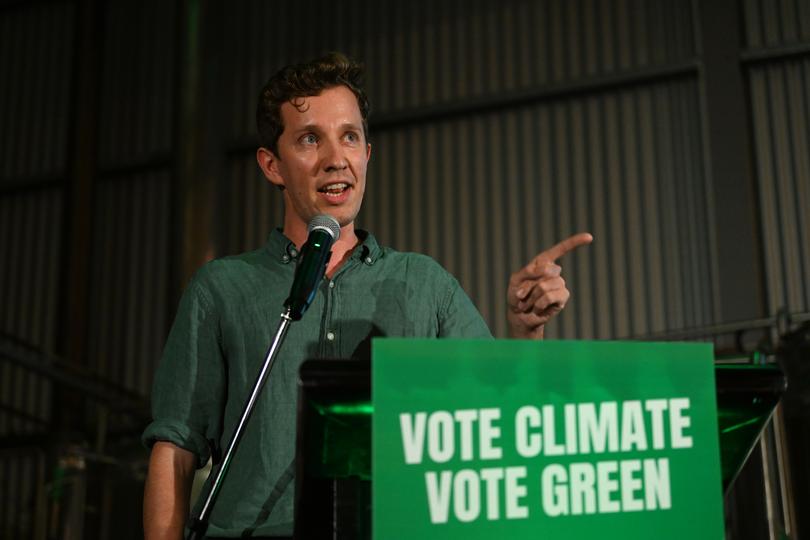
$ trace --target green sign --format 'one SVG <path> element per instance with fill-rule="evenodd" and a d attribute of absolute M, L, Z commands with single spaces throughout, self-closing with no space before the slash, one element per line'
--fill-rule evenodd
<path fill-rule="evenodd" d="M 450 538 L 636 539 L 721 540 L 724 536 L 712 345 L 677 343 L 381 339 L 373 342 L 372 398 L 374 403 L 372 455 L 372 505 L 374 538 L 383 540 Z"/>

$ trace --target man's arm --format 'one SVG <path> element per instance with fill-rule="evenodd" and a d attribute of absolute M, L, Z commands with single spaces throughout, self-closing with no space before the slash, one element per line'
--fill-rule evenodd
<path fill-rule="evenodd" d="M 168 442 L 157 441 L 152 448 L 147 479 L 145 488 L 143 518 L 145 540 L 179 540 L 183 538 L 183 529 L 189 514 L 189 500 L 197 459 L 193 453 Z"/>
<path fill-rule="evenodd" d="M 511 338 L 542 339 L 544 335 L 544 327 L 547 322 L 564 308 L 570 296 L 564 280 L 561 276 L 561 268 L 555 261 L 575 248 L 592 242 L 593 238 L 589 233 L 581 233 L 570 237 L 538 255 L 523 268 L 511 275 L 507 291 L 507 317 L 509 322 Z"/>

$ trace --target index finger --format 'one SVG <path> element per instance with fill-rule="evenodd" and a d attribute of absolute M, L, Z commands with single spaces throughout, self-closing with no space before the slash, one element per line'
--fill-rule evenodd
<path fill-rule="evenodd" d="M 579 233 L 569 237 L 555 245 L 538 256 L 551 261 L 554 261 L 571 251 L 580 246 L 590 244 L 593 240 L 593 236 L 589 233 Z"/>

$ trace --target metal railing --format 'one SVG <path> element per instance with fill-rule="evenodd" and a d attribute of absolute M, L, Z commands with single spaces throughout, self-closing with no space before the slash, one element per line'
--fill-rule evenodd
<path fill-rule="evenodd" d="M 8 510 L 0 513 L 0 538 L 30 538 L 36 540 L 96 538 L 141 538 L 139 502 L 145 477 L 148 453 L 139 444 L 139 434 L 150 417 L 147 398 L 111 384 L 92 372 L 68 363 L 58 356 L 48 353 L 12 336 L 0 334 L 0 372 L 11 379 L 0 396 L 0 507 Z M 74 392 L 83 397 L 73 414 L 83 415 L 85 428 L 79 432 L 60 433 L 54 422 L 55 390 Z M 127 523 L 126 531 L 120 532 L 118 525 Z M 125 505 L 117 504 L 122 498 L 130 503 Z M 118 489 L 123 485 L 130 487 L 124 490 Z"/>

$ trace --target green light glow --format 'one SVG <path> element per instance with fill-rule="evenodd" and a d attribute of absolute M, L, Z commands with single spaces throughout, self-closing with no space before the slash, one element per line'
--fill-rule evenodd
<path fill-rule="evenodd" d="M 723 434 L 732 432 L 750 425 L 753 425 L 761 422 L 761 417 L 757 416 L 746 421 L 729 426 L 721 430 Z"/>
<path fill-rule="evenodd" d="M 345 403 L 339 403 L 324 405 L 315 404 L 315 405 L 319 413 L 323 415 L 331 414 L 336 415 L 369 415 L 373 413 L 373 406 L 370 402 L 362 401 L 363 402 Z"/>

